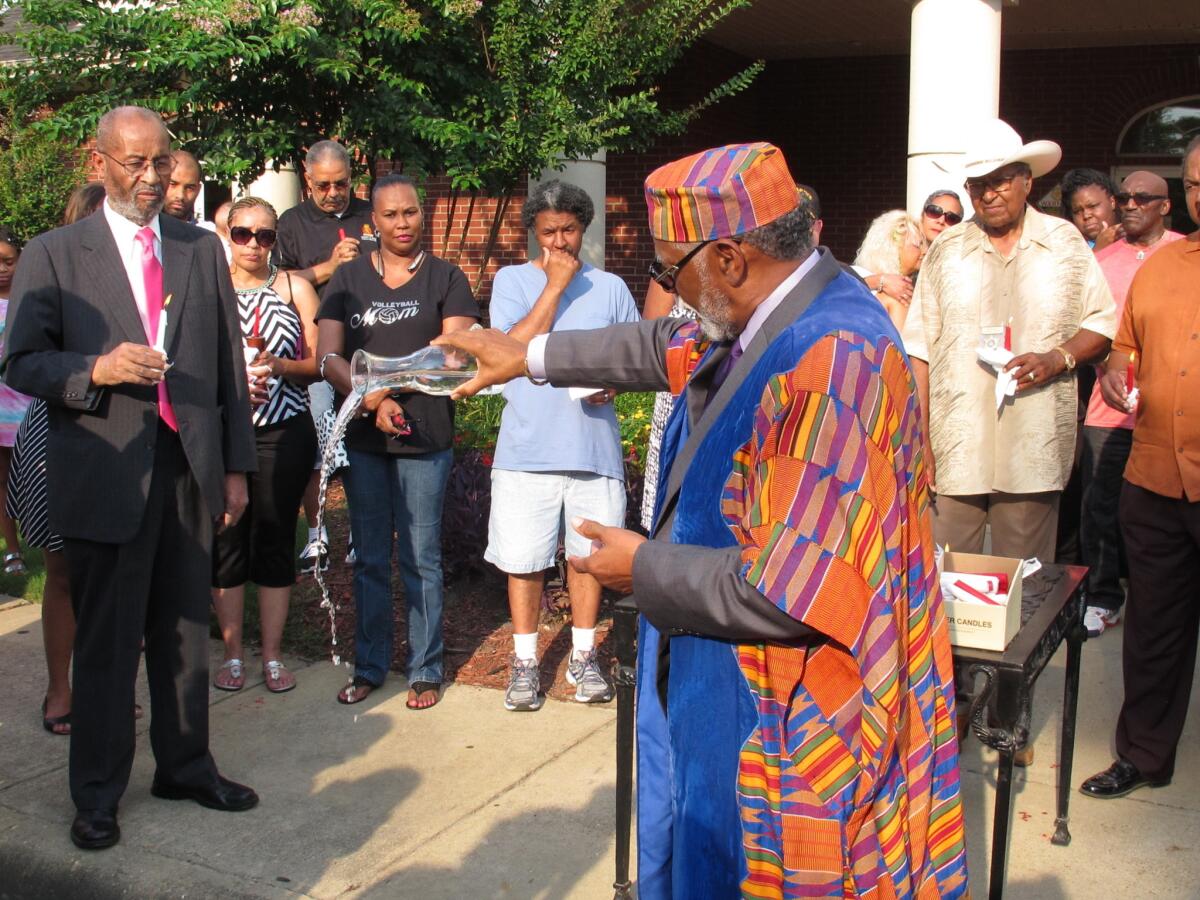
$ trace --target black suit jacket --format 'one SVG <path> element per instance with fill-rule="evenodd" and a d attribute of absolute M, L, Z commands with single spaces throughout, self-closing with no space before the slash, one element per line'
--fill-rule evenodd
<path fill-rule="evenodd" d="M 1 369 L 10 388 L 47 400 L 49 407 L 48 474 L 50 526 L 64 537 L 121 544 L 133 538 L 142 520 L 149 489 L 158 433 L 156 388 L 129 384 L 97 389 L 89 380 L 97 358 L 124 342 L 147 343 L 128 278 L 103 211 L 73 224 L 36 237 L 23 251 L 12 286 Z M 184 452 L 213 517 L 224 510 L 224 474 L 256 470 L 255 448 L 235 295 L 221 243 L 214 234 L 160 215 L 164 295 L 171 295 L 164 348 L 173 364 L 166 378 Z"/>

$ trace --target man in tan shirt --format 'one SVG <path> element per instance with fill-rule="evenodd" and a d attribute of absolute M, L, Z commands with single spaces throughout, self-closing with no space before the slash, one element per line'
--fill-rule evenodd
<path fill-rule="evenodd" d="M 1080 789 L 1085 795 L 1106 799 L 1120 797 L 1144 785 L 1159 787 L 1170 783 L 1189 704 L 1200 625 L 1200 421 L 1200 388 L 1193 382 L 1200 378 L 1200 234 L 1199 230 L 1161 249 L 1141 267 L 1132 282 L 1117 337 L 1100 383 L 1105 402 L 1121 412 L 1136 412 L 1132 445 L 1120 501 L 1120 521 L 1127 552 L 1130 580 L 1123 648 L 1124 701 L 1116 729 L 1117 759 L 1110 767 L 1086 780 Z M 1200 226 L 1200 137 L 1192 140 L 1184 156 L 1183 177 L 1187 209 L 1193 220 Z M 1135 380 L 1139 396 L 1135 407 L 1126 390 L 1131 352 L 1137 351 Z"/>
<path fill-rule="evenodd" d="M 1050 172 L 1062 156 L 1058 145 L 1046 140 L 1024 144 L 1012 128 L 998 119 L 982 125 L 965 156 L 966 187 L 974 208 L 974 218 L 946 230 L 929 249 L 902 336 L 921 392 L 932 474 L 937 493 L 934 527 L 937 542 L 963 552 L 982 552 L 986 525 L 991 525 L 992 553 L 1006 557 L 1054 560 L 1058 501 L 1073 464 L 1077 425 L 1076 366 L 1104 357 L 1116 328 L 1115 308 L 1106 281 L 1085 241 L 1069 222 L 1042 214 L 1027 204 L 1033 177 Z M 1004 369 L 1017 380 L 1017 392 L 996 405 L 997 372 L 979 360 L 979 346 L 1007 347 L 1016 354 Z"/>

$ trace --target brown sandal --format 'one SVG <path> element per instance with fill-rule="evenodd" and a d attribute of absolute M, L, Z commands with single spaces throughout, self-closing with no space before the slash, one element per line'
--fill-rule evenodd
<path fill-rule="evenodd" d="M 337 695 L 338 702 L 345 705 L 352 705 L 364 701 L 377 686 L 362 676 L 356 675 Z"/>

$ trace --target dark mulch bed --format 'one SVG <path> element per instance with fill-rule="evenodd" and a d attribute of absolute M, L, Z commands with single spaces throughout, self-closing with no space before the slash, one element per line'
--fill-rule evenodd
<path fill-rule="evenodd" d="M 512 648 L 512 627 L 509 618 L 504 576 L 482 564 L 476 572 L 454 578 L 446 584 L 444 622 L 446 681 L 499 689 L 507 687 L 508 661 Z M 331 539 L 330 566 L 324 577 L 336 609 L 335 619 L 339 650 L 343 661 L 352 660 L 355 619 L 352 566 L 345 564 L 348 518 L 342 485 L 336 479 L 329 487 L 326 517 Z M 575 690 L 565 682 L 566 663 L 571 647 L 570 617 L 566 594 L 556 573 L 548 573 L 539 631 L 539 649 L 543 689 L 552 699 L 569 700 Z M 331 646 L 329 611 L 320 608 L 321 595 L 314 577 L 301 575 L 293 592 L 292 609 L 284 639 L 284 649 L 307 659 L 331 659 Z M 395 644 L 391 670 L 403 676 L 406 642 L 405 608 L 399 575 L 394 573 L 393 584 L 395 628 Z M 606 592 L 597 629 L 598 652 L 605 670 L 610 672 L 613 660 L 611 604 L 614 598 Z"/>

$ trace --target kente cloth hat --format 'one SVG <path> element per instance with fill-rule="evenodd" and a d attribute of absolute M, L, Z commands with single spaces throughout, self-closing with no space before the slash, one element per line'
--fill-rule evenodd
<path fill-rule="evenodd" d="M 648 176 L 644 186 L 649 215 L 650 232 L 654 238 L 674 242 L 689 243 L 741 235 L 770 223 L 796 208 L 798 201 L 797 187 L 780 150 L 768 142 L 730 145 L 709 149 L 662 166 Z"/>
<path fill-rule="evenodd" d="M 987 119 L 977 124 L 968 137 L 959 170 L 964 179 L 983 177 L 996 170 L 1013 163 L 1023 162 L 1029 165 L 1034 177 L 1045 175 L 1057 166 L 1062 156 L 1061 147 L 1053 141 L 1041 140 L 1024 143 L 1018 133 L 1007 123 L 999 119 Z"/>

